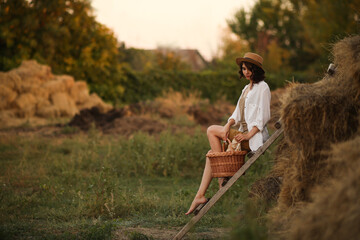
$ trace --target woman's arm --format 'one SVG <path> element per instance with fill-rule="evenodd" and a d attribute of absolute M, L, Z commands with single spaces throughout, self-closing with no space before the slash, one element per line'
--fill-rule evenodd
<path fill-rule="evenodd" d="M 246 140 L 248 140 L 253 137 L 256 133 L 260 131 L 255 125 L 248 133 L 244 134 L 240 133 L 235 136 L 234 138 L 239 142 Z"/>
<path fill-rule="evenodd" d="M 223 139 L 225 142 L 228 137 L 230 129 L 231 126 L 235 124 L 235 120 L 232 118 L 231 117 L 225 125 L 224 124 L 223 130 L 221 134 L 222 141 Z"/>

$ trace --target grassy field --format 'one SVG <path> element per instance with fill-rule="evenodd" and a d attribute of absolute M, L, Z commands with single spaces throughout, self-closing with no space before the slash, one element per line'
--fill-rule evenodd
<path fill-rule="evenodd" d="M 177 231 L 191 218 L 184 215 L 196 193 L 201 177 L 208 145 L 205 132 L 196 127 L 192 136 L 184 133 L 174 134 L 170 131 L 165 131 L 158 135 L 152 136 L 140 132 L 127 139 L 114 135 L 104 135 L 95 128 L 84 134 L 68 127 L 45 136 L 41 134 L 29 133 L 23 135 L 4 133 L 0 139 L 0 192 L 0 239 L 156 239 L 148 235 L 132 230 L 136 227 Z M 273 146 L 224 196 L 193 229 L 190 238 L 196 239 L 196 233 L 210 232 L 214 229 L 228 229 L 223 238 L 234 238 L 245 235 L 247 239 L 266 239 L 266 219 L 261 218 L 268 205 L 253 199 L 248 200 L 248 192 L 253 182 L 266 174 L 272 166 Z M 207 195 L 211 196 L 218 190 L 217 181 L 213 181 Z M 119 229 L 133 229 L 119 233 Z M 212 239 L 211 234 L 201 238 Z"/>

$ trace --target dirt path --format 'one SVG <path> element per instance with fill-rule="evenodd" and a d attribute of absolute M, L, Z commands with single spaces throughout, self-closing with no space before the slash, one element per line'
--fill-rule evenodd
<path fill-rule="evenodd" d="M 181 228 L 164 229 L 156 228 L 147 228 L 137 227 L 135 228 L 121 228 L 117 230 L 115 234 L 113 239 L 119 240 L 142 239 L 146 239 L 167 240 L 172 239 L 178 232 Z M 210 231 L 202 232 L 191 232 L 185 235 L 184 239 L 222 239 L 226 237 L 229 233 L 229 229 L 219 228 L 214 228 Z"/>

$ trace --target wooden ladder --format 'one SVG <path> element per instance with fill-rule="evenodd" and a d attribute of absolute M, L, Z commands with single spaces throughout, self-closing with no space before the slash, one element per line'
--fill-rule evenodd
<path fill-rule="evenodd" d="M 225 193 L 229 189 L 245 172 L 270 146 L 283 132 L 283 127 L 282 129 L 281 125 L 279 121 L 274 125 L 277 129 L 263 145 L 249 158 L 246 162 L 229 180 L 222 188 L 218 190 L 218 191 L 201 209 L 195 216 L 191 218 L 191 219 L 177 234 L 173 239 L 174 240 L 182 239 L 187 232 L 205 215 L 208 211 Z"/>

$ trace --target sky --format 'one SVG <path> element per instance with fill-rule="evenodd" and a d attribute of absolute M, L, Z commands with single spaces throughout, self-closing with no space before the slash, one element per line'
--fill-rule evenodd
<path fill-rule="evenodd" d="M 171 47 L 186 49 L 197 49 L 203 55 L 205 59 L 209 60 L 218 53 L 219 46 L 221 42 L 221 35 L 227 25 L 226 20 L 233 18 L 237 10 L 243 8 L 250 9 L 254 0 L 147 0 L 92 0 L 92 4 L 97 21 L 105 25 L 112 30 L 119 41 L 124 42 L 127 48 L 132 47 L 146 49 L 154 49 L 160 46 Z"/>

